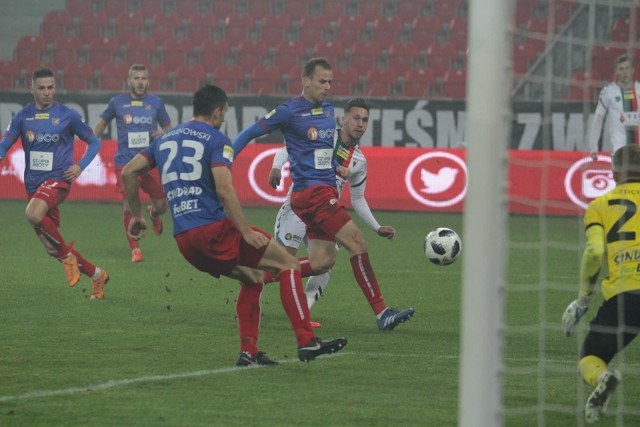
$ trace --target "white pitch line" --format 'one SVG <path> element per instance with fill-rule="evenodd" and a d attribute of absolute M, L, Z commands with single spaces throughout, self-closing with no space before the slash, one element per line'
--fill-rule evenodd
<path fill-rule="evenodd" d="M 16 395 L 0 396 L 0 403 L 22 400 L 29 400 L 39 398 L 44 398 L 58 396 L 70 395 L 109 389 L 133 384 L 199 377 L 241 371 L 245 371 L 249 369 L 268 368 L 275 368 L 264 366 L 236 367 L 231 367 L 174 374 L 148 376 L 128 379 L 116 380 L 110 380 L 99 384 L 80 387 L 72 387 L 64 389 L 34 391 Z M 341 352 L 330 356 L 345 356 L 351 354 L 350 352 Z M 278 361 L 281 364 L 297 361 L 293 359 Z M 322 357 L 324 360 L 329 358 Z"/>

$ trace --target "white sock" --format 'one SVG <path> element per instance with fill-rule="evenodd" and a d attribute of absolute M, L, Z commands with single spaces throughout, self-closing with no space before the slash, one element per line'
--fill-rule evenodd
<path fill-rule="evenodd" d="M 102 270 L 98 267 L 97 266 L 94 275 L 90 278 L 95 281 L 96 281 L 100 279 L 101 277 Z"/>

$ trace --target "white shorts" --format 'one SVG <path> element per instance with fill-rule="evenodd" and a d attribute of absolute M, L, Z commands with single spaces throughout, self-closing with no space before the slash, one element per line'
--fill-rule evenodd
<path fill-rule="evenodd" d="M 274 229 L 274 235 L 277 241 L 286 247 L 290 247 L 298 249 L 303 241 L 307 246 L 306 233 L 306 226 L 298 216 L 292 211 L 290 204 L 290 200 L 288 197 L 280 209 L 276 217 Z"/>

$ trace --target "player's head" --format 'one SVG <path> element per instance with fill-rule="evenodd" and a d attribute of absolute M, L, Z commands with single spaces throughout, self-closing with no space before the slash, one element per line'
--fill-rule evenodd
<path fill-rule="evenodd" d="M 305 65 L 303 69 L 302 76 L 303 96 L 309 101 L 315 104 L 323 102 L 329 94 L 333 77 L 331 66 L 325 58 L 311 58 Z"/>
<path fill-rule="evenodd" d="M 634 70 L 633 61 L 632 57 L 628 54 L 624 54 L 617 57 L 614 62 L 614 68 L 616 76 L 616 80 L 620 85 L 625 86 L 630 86 L 633 81 Z"/>
<path fill-rule="evenodd" d="M 134 64 L 129 68 L 128 82 L 131 96 L 135 98 L 139 98 L 143 97 L 146 93 L 148 89 L 149 85 L 149 80 L 148 71 L 145 65 L 141 64 Z"/>
<path fill-rule="evenodd" d="M 42 67 L 33 71 L 32 76 L 32 92 L 37 108 L 42 109 L 49 108 L 53 103 L 56 89 L 54 72 L 50 69 Z"/>
<path fill-rule="evenodd" d="M 623 183 L 632 180 L 640 180 L 640 146 L 633 144 L 628 144 L 619 149 L 614 153 L 612 161 L 613 165 L 614 178 L 617 183 Z"/>
<path fill-rule="evenodd" d="M 193 98 L 193 114 L 195 118 L 206 121 L 216 128 L 219 129 L 224 121 L 226 112 L 228 108 L 228 99 L 226 93 L 220 88 L 214 85 L 207 84 L 194 93 Z"/>
<path fill-rule="evenodd" d="M 348 100 L 344 108 L 344 114 L 342 118 L 342 138 L 343 142 L 349 145 L 353 143 L 357 143 L 367 129 L 369 120 L 369 107 L 366 101 L 362 98 L 353 98 Z"/>

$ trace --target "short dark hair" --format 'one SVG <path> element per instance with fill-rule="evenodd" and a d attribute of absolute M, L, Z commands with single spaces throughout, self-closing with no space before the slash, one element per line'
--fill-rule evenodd
<path fill-rule="evenodd" d="M 55 77 L 54 73 L 51 69 L 44 67 L 40 67 L 33 71 L 32 76 L 32 81 L 34 81 L 39 78 L 51 77 Z"/>
<path fill-rule="evenodd" d="M 134 64 L 130 67 L 129 72 L 130 79 L 134 72 L 139 71 L 147 71 L 147 69 L 145 65 L 143 64 Z"/>
<path fill-rule="evenodd" d="M 614 68 L 617 68 L 618 65 L 624 62 L 629 62 L 633 68 L 633 59 L 631 55 L 627 54 L 623 54 L 619 56 L 614 60 Z"/>
<path fill-rule="evenodd" d="M 365 99 L 361 98 L 350 98 L 345 105 L 344 109 L 345 113 L 349 113 L 352 108 L 357 107 L 365 109 L 368 113 L 370 108 Z"/>
<path fill-rule="evenodd" d="M 628 144 L 615 151 L 612 161 L 613 165 L 613 171 L 620 175 L 620 181 L 624 181 L 630 178 L 640 178 L 640 146 L 633 144 Z"/>
<path fill-rule="evenodd" d="M 197 90 L 194 94 L 192 103 L 193 107 L 193 116 L 203 116 L 208 117 L 212 115 L 213 111 L 217 108 L 224 108 L 224 107 L 228 100 L 227 95 L 220 87 L 206 83 L 206 85 Z"/>
<path fill-rule="evenodd" d="M 316 66 L 320 66 L 322 68 L 326 70 L 331 70 L 331 66 L 325 58 L 321 57 L 316 57 L 310 59 L 305 65 L 303 69 L 302 76 L 303 78 L 307 77 L 312 78 L 315 72 Z"/>

